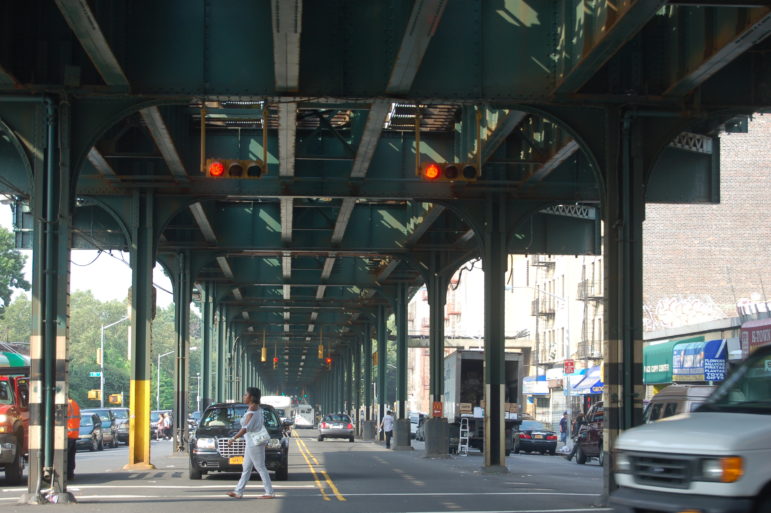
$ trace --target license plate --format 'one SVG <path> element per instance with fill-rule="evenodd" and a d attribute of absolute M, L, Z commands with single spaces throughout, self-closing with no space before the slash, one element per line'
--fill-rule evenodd
<path fill-rule="evenodd" d="M 242 456 L 234 456 L 229 458 L 229 464 L 234 465 L 239 464 L 243 464 L 244 457 Z"/>
<path fill-rule="evenodd" d="M 537 439 L 543 439 L 543 435 L 534 435 L 534 438 Z"/>
<path fill-rule="evenodd" d="M 343 426 L 340 424 L 334 424 L 332 427 L 336 429 L 341 429 Z"/>

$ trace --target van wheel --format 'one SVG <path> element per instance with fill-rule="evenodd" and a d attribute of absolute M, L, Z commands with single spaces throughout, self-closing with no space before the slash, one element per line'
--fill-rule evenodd
<path fill-rule="evenodd" d="M 352 435 L 349 439 L 349 442 L 352 443 L 354 442 L 354 438 Z"/>
<path fill-rule="evenodd" d="M 576 455 L 576 463 L 582 465 L 586 463 L 587 457 L 583 451 L 580 446 L 577 448 Z"/>
<path fill-rule="evenodd" d="M 321 442 L 325 441 L 324 440 L 324 437 L 320 435 L 318 437 L 318 441 Z"/>

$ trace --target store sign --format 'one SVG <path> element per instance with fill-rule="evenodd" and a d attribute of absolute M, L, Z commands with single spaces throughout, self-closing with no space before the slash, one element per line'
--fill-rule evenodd
<path fill-rule="evenodd" d="M 523 394 L 528 395 L 548 395 L 549 391 L 548 384 L 544 376 L 538 376 L 538 380 L 536 377 L 527 377 L 523 378 Z"/>
<path fill-rule="evenodd" d="M 743 324 L 740 331 L 741 345 L 745 357 L 756 349 L 763 346 L 771 344 L 771 319 L 760 319 L 762 320 L 750 321 Z"/>
<path fill-rule="evenodd" d="M 675 346 L 672 357 L 673 365 L 673 381 L 682 382 L 724 381 L 726 375 L 727 367 L 727 341 L 723 339 L 704 342 L 681 343 Z"/>

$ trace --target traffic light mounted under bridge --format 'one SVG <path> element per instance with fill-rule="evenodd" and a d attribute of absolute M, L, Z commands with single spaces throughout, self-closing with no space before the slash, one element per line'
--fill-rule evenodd
<path fill-rule="evenodd" d="M 475 182 L 479 177 L 479 171 L 476 165 L 472 163 L 446 163 L 428 162 L 421 164 L 418 170 L 418 175 L 423 181 L 444 182 Z"/>
<path fill-rule="evenodd" d="M 206 160 L 206 176 L 210 178 L 228 178 L 257 179 L 261 178 L 267 174 L 267 166 L 260 160 L 228 159 L 210 158 Z"/>

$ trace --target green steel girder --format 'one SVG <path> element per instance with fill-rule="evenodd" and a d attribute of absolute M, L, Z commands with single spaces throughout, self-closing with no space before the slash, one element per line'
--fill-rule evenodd
<path fill-rule="evenodd" d="M 440 252 L 443 273 L 482 253 L 486 203 L 492 192 L 506 207 L 501 226 L 510 227 L 503 242 L 509 251 L 578 254 L 599 252 L 599 219 L 585 214 L 603 198 L 607 170 L 618 167 L 613 150 L 619 124 L 634 122 L 644 136 L 639 153 L 655 198 L 714 202 L 718 171 L 703 158 L 666 146 L 683 131 L 714 135 L 726 118 L 771 106 L 771 67 L 766 61 L 769 8 L 668 5 L 662 0 L 562 0 L 543 3 L 422 0 L 304 2 L 292 38 L 277 37 L 271 19 L 283 24 L 271 1 L 94 0 L 87 3 L 62 0 L 48 4 L 7 2 L 0 5 L 0 18 L 10 20 L 0 39 L 0 190 L 29 201 L 36 132 L 34 106 L 4 102 L 2 94 L 54 94 L 72 111 L 71 153 L 74 206 L 74 246 L 125 249 L 132 214 L 130 198 L 137 188 L 152 189 L 156 207 L 147 239 L 172 274 L 183 254 L 192 281 L 214 284 L 217 305 L 253 362 L 262 330 L 293 358 L 274 373 L 270 365 L 256 364 L 267 381 L 278 384 L 296 371 L 306 381 L 321 371 L 313 351 L 324 328 L 334 355 L 391 301 L 398 287 L 414 288 L 425 280 L 425 264 Z M 415 105 L 422 111 L 420 161 L 482 160 L 481 178 L 475 183 L 424 183 L 415 176 Z M 268 176 L 258 180 L 208 180 L 200 171 L 200 124 L 207 126 L 205 156 L 258 159 L 267 151 Z M 658 171 L 676 162 L 681 174 Z M 29 245 L 28 232 L 20 231 L 19 246 Z M 18 218 L 22 230 L 30 226 L 23 215 Z M 283 57 L 300 65 L 275 63 Z"/>

